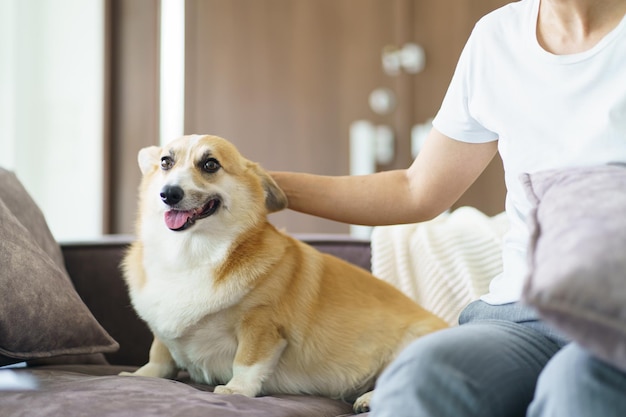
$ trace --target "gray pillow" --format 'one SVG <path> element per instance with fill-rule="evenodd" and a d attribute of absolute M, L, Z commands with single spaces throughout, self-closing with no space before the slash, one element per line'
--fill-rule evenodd
<path fill-rule="evenodd" d="M 59 267 L 64 268 L 64 263 L 60 247 L 52 235 L 48 227 L 45 219 L 40 209 L 13 172 L 0 168 L 0 199 L 21 224 L 29 231 L 34 242 L 42 248 L 52 259 Z"/>
<path fill-rule="evenodd" d="M 42 213 L 13 174 L 0 167 L 0 366 L 18 362 L 64 355 L 87 354 L 116 351 L 119 346 L 98 323 L 75 291 L 64 267 L 60 248 L 50 233 Z"/>
<path fill-rule="evenodd" d="M 598 357 L 626 371 L 626 168 L 622 165 L 598 166 L 555 170 L 523 175 L 521 179 L 530 200 L 536 205 L 529 218 L 531 237 L 529 251 L 530 272 L 524 288 L 523 299 L 538 310 L 540 316 Z"/>

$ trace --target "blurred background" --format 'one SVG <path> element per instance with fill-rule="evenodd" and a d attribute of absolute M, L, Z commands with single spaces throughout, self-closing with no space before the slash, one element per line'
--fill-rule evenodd
<path fill-rule="evenodd" d="M 0 166 L 15 171 L 42 209 L 55 236 L 60 240 L 77 240 L 105 234 L 133 232 L 140 173 L 136 161 L 137 151 L 145 146 L 163 143 L 183 134 L 200 133 L 215 134 L 231 140 L 245 156 L 270 170 L 289 170 L 331 175 L 357 174 L 407 167 L 415 156 L 446 91 L 461 50 L 477 19 L 509 1 L 499 0 L 0 0 Z M 497 214 L 505 208 L 501 161 L 497 157 L 483 175 L 455 206 L 471 205 L 489 214 Z M 270 216 L 273 223 L 291 233 L 363 233 L 357 228 L 287 211 Z"/>

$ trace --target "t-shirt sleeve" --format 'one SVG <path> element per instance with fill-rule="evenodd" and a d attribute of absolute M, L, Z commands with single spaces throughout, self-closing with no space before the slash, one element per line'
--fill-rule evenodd
<path fill-rule="evenodd" d="M 470 105 L 472 91 L 480 91 L 480 86 L 471 85 L 471 71 L 479 70 L 481 66 L 477 61 L 476 46 L 477 38 L 475 30 L 470 37 L 461 54 L 456 69 L 441 106 L 433 121 L 433 126 L 441 133 L 456 140 L 473 143 L 481 143 L 493 141 L 498 139 L 498 135 L 482 126 L 472 115 Z"/>

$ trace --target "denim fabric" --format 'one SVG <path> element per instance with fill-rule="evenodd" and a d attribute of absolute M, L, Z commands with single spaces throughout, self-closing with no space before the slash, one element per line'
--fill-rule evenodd
<path fill-rule="evenodd" d="M 566 345 L 569 341 L 566 337 L 550 326 L 541 321 L 533 308 L 520 303 L 514 303 L 502 305 L 491 305 L 481 301 L 476 301 L 467 306 L 462 312 L 459 318 L 459 324 L 475 323 L 485 320 L 499 320 L 516 323 L 537 331 L 560 347 Z"/>
<path fill-rule="evenodd" d="M 591 372 L 583 377 L 582 387 L 595 387 L 594 396 L 580 396 L 576 398 L 564 388 L 572 385 L 573 381 L 554 382 L 567 373 L 558 369 L 576 366 L 566 354 L 561 361 L 559 351 L 568 341 L 538 319 L 533 310 L 519 303 L 496 306 L 477 301 L 466 308 L 460 318 L 460 326 L 433 333 L 417 340 L 407 347 L 379 378 L 371 404 L 373 417 L 524 417 L 534 397 L 538 398 L 527 416 L 535 417 L 578 416 L 585 417 L 626 415 L 602 411 L 596 414 L 558 413 L 559 401 L 568 401 L 568 410 L 579 410 L 571 405 L 583 399 L 598 404 L 605 402 L 600 387 L 617 385 L 617 389 L 606 388 L 607 392 L 624 392 L 625 375 L 618 372 L 614 379 L 598 378 Z M 537 390 L 537 383 L 545 367 L 546 372 Z M 596 367 L 609 367 L 597 361 Z M 583 367 L 576 373 L 585 372 L 588 368 Z M 626 407 L 626 394 L 621 400 Z M 613 403 L 620 400 L 610 397 Z M 560 390 L 560 396 L 553 393 Z M 568 347 L 562 351 L 568 353 Z"/>
<path fill-rule="evenodd" d="M 626 417 L 626 374 L 611 366 L 593 357 L 577 344 L 572 343 L 561 350 L 548 364 L 540 375 L 534 401 L 530 405 L 527 416 L 532 417 Z"/>

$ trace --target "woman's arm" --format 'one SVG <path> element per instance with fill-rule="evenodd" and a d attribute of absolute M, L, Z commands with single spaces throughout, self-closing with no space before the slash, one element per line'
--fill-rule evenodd
<path fill-rule="evenodd" d="M 409 169 L 388 171 L 362 176 L 325 176 L 288 172 L 273 172 L 272 176 L 287 195 L 290 208 L 297 211 L 346 223 L 368 225 L 385 225 L 417 222 L 431 219 L 447 209 L 467 190 L 497 153 L 497 142 L 471 144 L 454 140 L 432 129 L 423 148 Z"/>

